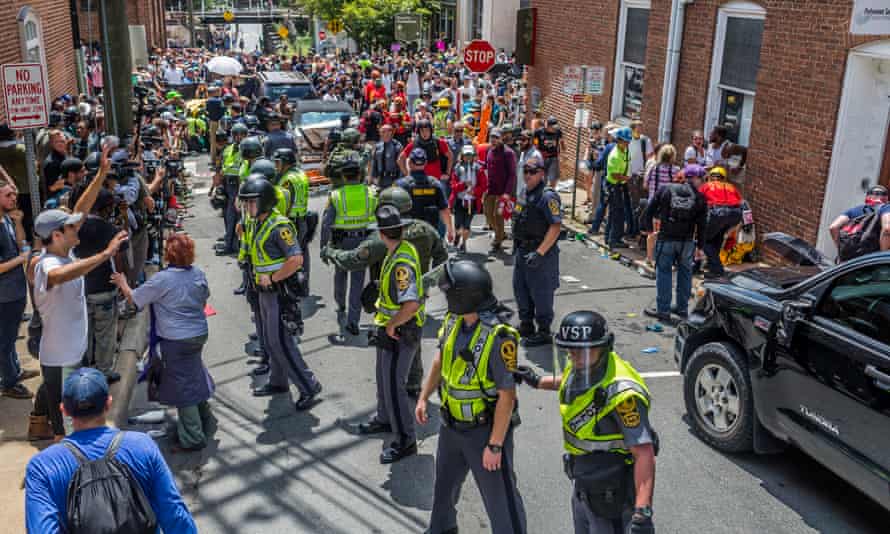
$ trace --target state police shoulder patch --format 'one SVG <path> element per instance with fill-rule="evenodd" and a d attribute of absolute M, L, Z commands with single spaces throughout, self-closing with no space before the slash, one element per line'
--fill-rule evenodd
<path fill-rule="evenodd" d="M 624 425 L 629 428 L 636 428 L 640 423 L 641 418 L 637 406 L 635 397 L 631 396 L 620 403 L 616 406 L 616 410 Z"/>
<path fill-rule="evenodd" d="M 556 216 L 560 215 L 560 207 L 558 199 L 552 199 L 548 201 L 548 207 L 552 215 Z"/>
<path fill-rule="evenodd" d="M 284 242 L 289 246 L 294 246 L 295 242 L 293 234 L 289 228 L 284 227 L 279 230 L 279 235 Z"/>
<path fill-rule="evenodd" d="M 513 372 L 517 370 L 517 349 L 516 342 L 512 339 L 507 339 L 502 344 L 500 350 L 500 354 L 508 371 Z"/>

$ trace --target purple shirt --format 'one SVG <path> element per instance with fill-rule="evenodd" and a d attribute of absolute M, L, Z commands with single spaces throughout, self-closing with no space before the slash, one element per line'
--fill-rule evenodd
<path fill-rule="evenodd" d="M 502 145 L 497 148 L 492 148 L 487 151 L 486 158 L 486 163 L 488 182 L 488 194 L 495 195 L 512 194 L 515 189 L 516 179 L 516 158 L 514 153 L 511 148 Z"/>

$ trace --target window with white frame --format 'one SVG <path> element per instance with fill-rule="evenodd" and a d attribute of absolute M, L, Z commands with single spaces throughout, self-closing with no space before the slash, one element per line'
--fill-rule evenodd
<path fill-rule="evenodd" d="M 756 92 L 756 80 L 760 65 L 760 54 L 766 11 L 758 5 L 748 1 L 735 1 L 727 4 L 719 10 L 713 53 L 706 122 L 707 129 L 720 124 L 727 128 L 729 141 L 745 146 L 749 144 L 750 135 Z"/>
<path fill-rule="evenodd" d="M 613 90 L 612 113 L 613 118 L 630 118 L 640 112 L 642 104 L 642 97 L 650 6 L 650 0 L 623 0 L 619 19 L 618 38 L 616 49 L 616 58 L 615 77 Z"/>

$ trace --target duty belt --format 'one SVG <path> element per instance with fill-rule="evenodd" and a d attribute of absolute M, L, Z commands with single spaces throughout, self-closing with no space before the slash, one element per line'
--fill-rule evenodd
<path fill-rule="evenodd" d="M 344 238 L 353 237 L 365 238 L 369 234 L 369 230 L 365 229 L 351 230 L 333 229 L 332 234 L 335 240 L 340 240 Z"/>
<path fill-rule="evenodd" d="M 444 424 L 450 428 L 461 432 L 471 430 L 483 426 L 487 426 L 493 423 L 493 415 L 486 411 L 479 414 L 471 421 L 459 421 L 453 417 L 447 407 L 443 406 L 440 406 L 440 416 Z"/>
<path fill-rule="evenodd" d="M 533 251 L 537 249 L 544 240 L 515 240 L 514 245 L 518 248 L 528 251 Z"/>

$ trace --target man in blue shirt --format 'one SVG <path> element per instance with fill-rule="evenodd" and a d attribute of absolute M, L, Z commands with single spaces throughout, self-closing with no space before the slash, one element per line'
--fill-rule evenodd
<path fill-rule="evenodd" d="M 884 233 L 890 233 L 890 204 L 888 204 L 888 189 L 881 185 L 874 185 L 867 191 L 864 204 L 847 209 L 832 222 L 829 228 L 830 234 L 836 246 L 839 246 L 840 231 L 845 225 L 869 211 L 878 211 L 881 217 L 882 234 L 881 239 L 887 240 L 883 238 Z M 886 250 L 887 246 L 881 246 L 881 250 Z"/>
<path fill-rule="evenodd" d="M 189 534 L 197 532 L 197 528 L 176 486 L 171 473 L 160 451 L 151 438 L 141 432 L 126 432 L 115 457 L 128 467 L 141 487 L 155 514 L 161 530 L 165 533 Z M 68 485 L 78 467 L 77 460 L 64 444 L 59 443 L 51 446 L 33 457 L 27 466 L 25 478 L 25 500 L 26 526 L 29 533 L 52 534 L 66 531 L 67 511 L 66 504 Z M 100 371 L 90 368 L 81 368 L 73 373 L 65 380 L 62 395 L 62 410 L 64 415 L 72 418 L 74 431 L 66 440 L 73 444 L 91 461 L 104 455 L 113 438 L 120 431 L 106 426 L 106 418 L 112 402 L 106 379 Z"/>

